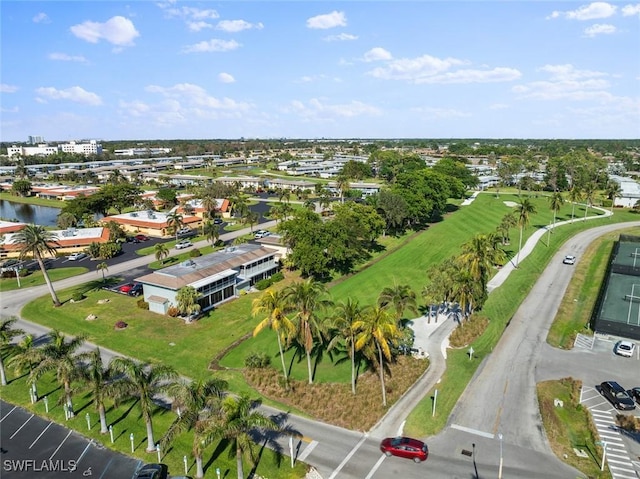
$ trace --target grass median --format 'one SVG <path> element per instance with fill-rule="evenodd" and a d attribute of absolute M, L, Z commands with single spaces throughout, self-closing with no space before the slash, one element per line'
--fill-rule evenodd
<path fill-rule="evenodd" d="M 0 279 L 0 292 L 5 292 L 22 288 L 26 288 L 45 284 L 44 276 L 39 269 L 32 272 L 28 275 L 20 278 L 20 286 L 18 286 L 18 279 L 14 277 Z M 47 271 L 52 282 L 86 273 L 90 269 L 83 267 L 71 267 L 67 268 L 55 268 Z"/>

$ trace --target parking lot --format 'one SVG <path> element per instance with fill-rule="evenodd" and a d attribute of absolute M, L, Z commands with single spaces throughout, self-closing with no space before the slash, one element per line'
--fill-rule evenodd
<path fill-rule="evenodd" d="M 125 479 L 133 478 L 137 469 L 142 465 L 141 461 L 112 451 L 92 439 L 87 438 L 60 425 L 50 422 L 16 406 L 0 401 L 0 439 L 2 464 L 0 474 L 3 479 L 31 479 L 36 477 L 46 479 L 91 477 L 108 479 L 113 478 Z"/>

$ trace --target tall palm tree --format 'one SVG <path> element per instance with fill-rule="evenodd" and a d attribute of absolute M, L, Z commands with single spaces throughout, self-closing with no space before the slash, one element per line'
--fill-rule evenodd
<path fill-rule="evenodd" d="M 477 295 L 484 295 L 484 291 L 479 291 L 480 284 L 476 280 L 474 276 L 470 270 L 461 269 L 457 272 L 450 299 L 458 304 L 463 317 L 467 319 L 474 309 L 474 301 Z"/>
<path fill-rule="evenodd" d="M 17 318 L 12 317 L 0 322 L 0 383 L 3 387 L 8 384 L 7 381 L 4 360 L 5 355 L 10 356 L 14 349 L 12 342 L 14 338 L 25 333 L 23 330 L 12 327 L 17 322 Z"/>
<path fill-rule="evenodd" d="M 247 456 L 253 466 L 256 461 L 252 434 L 257 429 L 269 431 L 277 431 L 281 429 L 279 425 L 270 418 L 256 410 L 261 404 L 261 400 L 252 400 L 246 395 L 238 396 L 226 396 L 222 402 L 222 419 L 205 437 L 205 444 L 210 443 L 214 438 L 219 437 L 229 442 L 231 446 L 230 455 L 235 454 L 237 466 L 237 479 L 244 479 L 243 456 Z"/>
<path fill-rule="evenodd" d="M 105 366 L 99 348 L 97 348 L 88 354 L 88 360 L 82 371 L 82 378 L 85 383 L 85 387 L 90 393 L 93 399 L 94 405 L 98 413 L 100 422 L 100 433 L 105 435 L 108 431 L 106 416 L 105 400 L 113 394 L 115 382 L 111 382 L 116 378 L 110 366 Z"/>
<path fill-rule="evenodd" d="M 357 332 L 354 327 L 355 322 L 361 320 L 367 309 L 360 306 L 358 301 L 349 297 L 346 301 L 337 304 L 333 315 L 330 319 L 330 328 L 337 333 L 328 344 L 327 349 L 329 352 L 336 345 L 338 341 L 344 341 L 344 343 L 349 349 L 349 356 L 351 363 L 351 383 L 352 393 L 356 395 L 356 352 L 355 345 Z"/>
<path fill-rule="evenodd" d="M 165 393 L 173 381 L 177 378 L 177 374 L 171 367 L 163 365 L 151 365 L 137 362 L 129 358 L 117 357 L 112 360 L 110 365 L 114 372 L 123 376 L 114 384 L 114 394 L 116 398 L 137 397 L 142 416 L 146 425 L 147 435 L 147 452 L 155 451 L 156 447 L 154 438 L 152 418 L 154 406 L 153 398 L 158 394 Z"/>
<path fill-rule="evenodd" d="M 318 312 L 331 305 L 331 301 L 324 297 L 326 294 L 326 287 L 310 278 L 308 280 L 295 282 L 285 289 L 285 297 L 290 307 L 297 312 L 292 319 L 297 322 L 297 330 L 298 340 L 305 350 L 307 360 L 309 384 L 313 384 L 313 377 L 311 363 L 311 354 L 316 338 L 320 337 L 321 327 Z"/>
<path fill-rule="evenodd" d="M 523 232 L 524 228 L 529 225 L 530 221 L 530 216 L 536 213 L 536 209 L 532 202 L 527 198 L 522 198 L 516 208 L 516 212 L 517 222 L 520 230 L 519 239 L 519 247 L 518 252 L 516 256 L 516 262 L 515 266 L 518 267 L 519 265 L 519 257 L 521 250 L 522 246 Z"/>
<path fill-rule="evenodd" d="M 161 261 L 163 265 L 170 253 L 168 248 L 166 244 L 164 243 L 158 243 L 154 246 L 155 256 L 155 257 L 157 261 Z"/>
<path fill-rule="evenodd" d="M 555 191 L 549 198 L 549 205 L 553 212 L 553 227 L 549 231 L 549 236 L 553 228 L 555 229 L 556 220 L 557 216 L 557 212 L 560 210 L 564 203 L 564 198 L 561 192 Z"/>
<path fill-rule="evenodd" d="M 56 234 L 39 225 L 27 225 L 22 229 L 12 236 L 12 243 L 19 245 L 20 259 L 23 259 L 30 255 L 37 261 L 50 293 L 54 305 L 57 307 L 61 305 L 50 279 L 42 257 L 48 254 L 55 257 L 56 251 L 56 247 L 60 247 Z"/>
<path fill-rule="evenodd" d="M 213 246 L 218 240 L 220 236 L 219 226 L 215 224 L 209 220 L 203 224 L 203 234 L 206 240 L 211 242 Z"/>
<path fill-rule="evenodd" d="M 166 219 L 167 227 L 175 236 L 176 241 L 178 241 L 178 231 L 182 228 L 184 224 L 183 219 L 183 215 L 174 210 L 174 211 L 166 215 Z"/>
<path fill-rule="evenodd" d="M 85 336 L 81 335 L 71 338 L 67 341 L 65 336 L 60 331 L 54 330 L 48 333 L 48 342 L 43 346 L 31 350 L 31 361 L 36 364 L 29 376 L 30 383 L 34 383 L 47 372 L 54 371 L 58 382 L 64 387 L 64 403 L 70 416 L 74 416 L 72 400 L 72 382 L 81 378 L 83 366 L 82 362 L 86 357 L 86 353 L 78 353 L 85 340 Z"/>
<path fill-rule="evenodd" d="M 256 212 L 252 211 L 248 211 L 244 218 L 244 222 L 249 224 L 250 226 L 250 230 L 253 231 L 253 226 L 257 224 L 259 220 L 259 214 Z"/>
<path fill-rule="evenodd" d="M 366 315 L 361 319 L 354 322 L 353 326 L 358 332 L 355 346 L 357 350 L 365 349 L 377 351 L 377 360 L 381 385 L 383 406 L 387 406 L 386 397 L 386 391 L 384 379 L 385 359 L 388 361 L 392 359 L 391 349 L 391 345 L 395 344 L 399 334 L 396 322 L 387 309 L 378 305 L 370 309 Z"/>
<path fill-rule="evenodd" d="M 192 314 L 200 311 L 201 307 L 197 300 L 202 296 L 193 286 L 184 286 L 179 289 L 176 294 L 177 307 L 180 312 L 188 316 Z"/>
<path fill-rule="evenodd" d="M 585 219 L 587 216 L 589 207 L 593 205 L 593 203 L 597 188 L 597 184 L 593 181 L 586 183 L 584 190 L 584 196 L 586 205 L 585 206 Z"/>
<path fill-rule="evenodd" d="M 171 384 L 167 391 L 169 396 L 173 398 L 173 408 L 179 409 L 178 414 L 161 440 L 163 446 L 170 444 L 179 434 L 188 430 L 194 430 L 194 435 L 192 445 L 192 453 L 196 461 L 196 478 L 204 477 L 203 462 L 203 451 L 206 444 L 203 440 L 202 432 L 210 428 L 213 421 L 217 420 L 221 400 L 224 396 L 224 392 L 228 387 L 228 383 L 220 379 L 189 381 L 179 381 Z"/>
<path fill-rule="evenodd" d="M 207 218 L 211 218 L 212 216 L 212 212 L 216 209 L 217 205 L 217 203 L 216 198 L 208 194 L 206 194 L 202 196 L 201 200 L 201 204 L 203 208 L 206 212 L 207 214 Z"/>
<path fill-rule="evenodd" d="M 380 292 L 378 299 L 378 304 L 382 307 L 392 306 L 395 311 L 396 321 L 400 320 L 405 310 L 407 309 L 417 314 L 418 312 L 417 308 L 416 295 L 409 285 L 405 284 L 397 284 L 394 280 L 394 285 L 386 287 Z"/>
<path fill-rule="evenodd" d="M 608 199 L 612 200 L 611 207 L 611 212 L 613 212 L 614 205 L 615 199 L 621 196 L 623 192 L 621 185 L 617 181 L 609 180 L 606 186 L 605 193 Z"/>
<path fill-rule="evenodd" d="M 497 232 L 501 235 L 502 245 L 506 245 L 510 243 L 510 230 L 516 226 L 517 226 L 517 217 L 511 212 L 505 215 L 502 219 L 500 223 L 497 228 Z"/>
<path fill-rule="evenodd" d="M 102 262 L 96 265 L 96 270 L 98 273 L 102 273 L 102 279 L 103 283 L 106 281 L 105 274 L 108 270 L 108 266 L 106 262 Z"/>
<path fill-rule="evenodd" d="M 572 204 L 572 208 L 571 221 L 573 221 L 575 214 L 575 207 L 576 203 L 582 199 L 582 192 L 580 188 L 576 185 L 575 185 L 569 190 L 568 197 L 569 200 Z"/>
<path fill-rule="evenodd" d="M 336 186 L 338 190 L 340 198 L 341 203 L 344 203 L 344 199 L 345 195 L 349 190 L 350 189 L 350 185 L 349 178 L 341 175 L 337 177 L 336 182 Z"/>
<path fill-rule="evenodd" d="M 270 328 L 276 333 L 285 381 L 286 382 L 288 378 L 284 357 L 283 347 L 282 344 L 283 340 L 288 342 L 290 337 L 295 331 L 295 324 L 286 316 L 287 310 L 287 300 L 285 292 L 282 290 L 267 289 L 260 297 L 253 300 L 252 305 L 252 315 L 257 316 L 267 314 L 255 328 L 253 332 L 254 337 L 266 328 Z"/>
<path fill-rule="evenodd" d="M 7 366 L 12 367 L 18 374 L 26 371 L 30 374 L 35 365 L 34 360 L 35 362 L 33 350 L 36 348 L 33 335 L 27 333 L 23 338 L 14 348 L 12 348 L 10 356 L 7 362 Z M 35 382 L 32 385 L 33 394 L 37 396 L 37 390 Z"/>
<path fill-rule="evenodd" d="M 482 290 L 485 290 L 493 269 L 497 265 L 502 265 L 506 259 L 505 253 L 499 246 L 500 241 L 497 235 L 493 234 L 478 234 L 462 245 L 462 251 L 457 260 L 463 269 L 469 271 L 472 277 L 480 286 Z"/>

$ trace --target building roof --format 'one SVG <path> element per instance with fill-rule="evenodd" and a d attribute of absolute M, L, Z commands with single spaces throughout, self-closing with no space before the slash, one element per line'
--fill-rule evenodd
<path fill-rule="evenodd" d="M 94 228 L 70 228 L 66 230 L 55 230 L 51 232 L 57 237 L 57 244 L 50 245 L 56 248 L 65 248 L 87 246 L 94 242 L 101 243 L 105 243 L 109 241 L 110 234 L 108 228 L 96 227 Z M 10 250 L 15 250 L 21 247 L 17 244 L 13 244 L 13 238 L 15 233 L 9 233 L 4 236 L 4 241 L 3 248 Z"/>
<path fill-rule="evenodd" d="M 114 221 L 119 224 L 123 224 L 143 228 L 160 229 L 168 227 L 167 220 L 168 213 L 164 213 L 149 210 L 145 211 L 139 211 L 109 216 L 102 219 L 103 222 Z M 182 223 L 186 225 L 193 223 L 201 222 L 201 218 L 189 215 L 183 215 Z"/>
<path fill-rule="evenodd" d="M 188 260 L 176 265 L 171 266 L 136 279 L 140 283 L 155 285 L 173 290 L 177 290 L 184 286 L 190 285 L 197 287 L 225 277 L 237 274 L 237 269 L 244 265 L 265 257 L 277 255 L 277 251 L 256 244 L 243 244 L 206 255 Z"/>
<path fill-rule="evenodd" d="M 0 235 L 17 232 L 25 226 L 25 223 L 16 222 L 12 222 L 0 220 Z"/>

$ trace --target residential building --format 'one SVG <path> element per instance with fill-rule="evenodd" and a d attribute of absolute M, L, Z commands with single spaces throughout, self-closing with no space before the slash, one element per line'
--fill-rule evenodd
<path fill-rule="evenodd" d="M 105 243 L 109 241 L 109 229 L 101 227 L 93 228 L 71 228 L 64 230 L 54 230 L 52 233 L 56 239 L 55 243 L 50 244 L 56 251 L 56 255 L 61 255 L 84 251 L 91 243 Z M 19 256 L 19 245 L 13 242 L 15 232 L 4 234 L 0 239 L 0 257 L 15 257 Z"/>
<path fill-rule="evenodd" d="M 111 221 L 118 223 L 127 232 L 138 234 L 143 234 L 154 237 L 165 238 L 169 238 L 173 235 L 168 223 L 170 213 L 158 212 L 150 210 L 138 211 L 108 216 L 100 220 L 104 223 Z M 183 215 L 182 222 L 184 226 L 193 229 L 201 228 L 202 223 L 202 218 L 191 215 Z"/>

